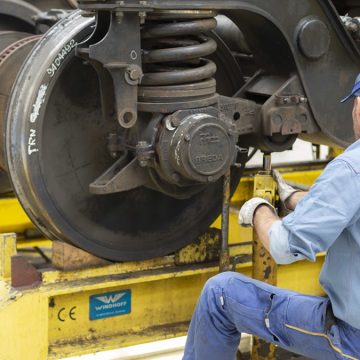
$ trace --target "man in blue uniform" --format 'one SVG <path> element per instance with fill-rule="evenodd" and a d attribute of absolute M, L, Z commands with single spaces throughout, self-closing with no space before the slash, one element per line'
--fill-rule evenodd
<path fill-rule="evenodd" d="M 190 326 L 183 360 L 235 360 L 242 332 L 253 334 L 267 341 L 277 344 L 281 347 L 313 359 L 325 360 L 336 359 L 360 359 L 360 140 L 354 143 L 341 155 L 329 163 L 322 174 L 308 192 L 299 192 L 286 184 L 279 173 L 274 170 L 274 176 L 277 182 L 280 198 L 287 208 L 295 211 L 280 221 L 273 206 L 263 199 L 254 198 L 245 203 L 239 212 L 239 223 L 244 226 L 254 226 L 260 239 L 278 264 L 289 264 L 302 259 L 314 261 L 317 253 L 326 251 L 327 255 L 320 277 L 320 282 L 328 297 L 311 296 L 277 288 L 233 272 L 222 273 L 207 281 L 199 300 Z M 360 139 L 360 74 L 351 93 L 344 101 L 354 97 L 353 121 L 356 139 Z"/>

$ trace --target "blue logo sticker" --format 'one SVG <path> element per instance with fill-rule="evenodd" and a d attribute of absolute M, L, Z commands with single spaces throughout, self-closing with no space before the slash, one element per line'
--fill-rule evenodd
<path fill-rule="evenodd" d="M 94 320 L 123 315 L 131 313 L 131 290 L 122 290 L 120 291 L 103 293 L 90 296 L 90 320 Z"/>

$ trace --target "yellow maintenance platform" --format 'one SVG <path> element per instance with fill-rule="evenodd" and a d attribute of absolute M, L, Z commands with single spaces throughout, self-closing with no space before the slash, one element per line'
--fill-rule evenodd
<path fill-rule="evenodd" d="M 172 255 L 143 262 L 112 263 L 96 258 L 69 245 L 42 239 L 34 235 L 29 240 L 26 234 L 35 230 L 15 198 L 5 198 L 0 201 L 0 360 L 33 360 L 56 359 L 117 348 L 185 335 L 196 302 L 205 281 L 219 271 L 218 249 L 221 241 L 220 220 L 216 221 L 208 232 L 199 237 L 194 243 Z M 258 170 L 247 170 L 231 202 L 229 235 L 230 268 L 251 277 L 253 268 L 252 264 L 253 234 L 251 229 L 243 229 L 237 225 L 237 214 L 241 204 L 254 195 L 254 177 L 256 184 L 256 193 L 266 197 L 269 185 L 256 178 Z M 323 260 L 321 255 L 316 263 L 302 262 L 277 268 L 277 286 L 311 294 L 323 294 L 317 279 Z M 314 181 L 324 167 L 324 163 L 317 162 L 300 165 L 281 167 L 286 179 L 294 183 L 309 185 Z M 116 313 L 116 306 L 122 309 Z"/>

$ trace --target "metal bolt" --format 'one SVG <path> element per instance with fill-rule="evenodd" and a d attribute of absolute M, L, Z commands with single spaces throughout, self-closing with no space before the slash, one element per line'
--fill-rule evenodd
<path fill-rule="evenodd" d="M 208 182 L 214 182 L 214 180 L 215 180 L 213 176 L 208 176 L 208 179 L 207 177 Z"/>
<path fill-rule="evenodd" d="M 118 24 L 121 24 L 123 20 L 124 14 L 122 11 L 116 11 L 115 13 L 115 17 Z"/>
<path fill-rule="evenodd" d="M 81 12 L 81 16 L 84 17 L 94 17 L 95 15 L 95 11 L 87 10 L 82 10 Z"/>
<path fill-rule="evenodd" d="M 146 17 L 146 15 L 147 17 L 146 12 L 139 12 L 140 22 L 140 24 L 144 24 L 145 22 Z"/>
<path fill-rule="evenodd" d="M 305 97 L 300 97 L 300 103 L 307 103 L 307 98 Z"/>
<path fill-rule="evenodd" d="M 285 104 L 289 103 L 290 101 L 291 100 L 287 97 L 285 97 L 283 101 Z"/>
<path fill-rule="evenodd" d="M 140 24 L 144 24 L 145 22 L 145 20 L 147 15 L 145 11 L 140 11 L 139 14 L 140 20 Z M 142 6 L 147 6 L 148 2 L 146 1 L 141 1 L 138 3 Z"/>
<path fill-rule="evenodd" d="M 148 142 L 146 141 L 139 141 L 137 145 L 137 147 L 147 147 L 148 146 Z"/>
<path fill-rule="evenodd" d="M 184 139 L 186 139 L 184 140 L 188 142 L 192 139 L 191 138 L 189 134 L 185 134 Z"/>
<path fill-rule="evenodd" d="M 141 77 L 142 74 L 141 73 L 140 69 L 134 68 L 130 68 L 132 69 L 128 69 L 128 74 L 130 79 L 134 81 L 138 81 Z"/>
<path fill-rule="evenodd" d="M 146 160 L 140 160 L 139 162 L 139 166 L 142 167 L 147 167 L 148 163 Z"/>
<path fill-rule="evenodd" d="M 176 125 L 175 127 L 173 119 L 172 117 L 168 117 L 165 122 L 165 126 L 168 131 L 173 131 L 176 129 Z"/>

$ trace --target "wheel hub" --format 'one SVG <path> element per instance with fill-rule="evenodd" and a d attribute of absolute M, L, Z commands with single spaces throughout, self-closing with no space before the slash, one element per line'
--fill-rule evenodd
<path fill-rule="evenodd" d="M 180 186 L 184 186 L 190 182 L 204 184 L 216 181 L 226 173 L 235 160 L 236 154 L 236 135 L 230 131 L 234 128 L 234 124 L 219 119 L 220 115 L 215 108 L 208 108 L 203 110 L 199 109 L 196 113 L 189 111 L 180 111 L 166 118 L 165 123 L 166 125 L 161 133 L 157 148 L 161 171 L 164 176 L 170 181 Z"/>

